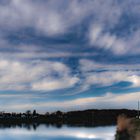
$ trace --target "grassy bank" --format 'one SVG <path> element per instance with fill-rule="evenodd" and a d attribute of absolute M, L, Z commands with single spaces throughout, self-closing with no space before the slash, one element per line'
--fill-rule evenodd
<path fill-rule="evenodd" d="M 117 126 L 116 140 L 140 140 L 140 119 L 132 118 L 128 118 L 124 115 L 122 115 L 118 117 Z"/>

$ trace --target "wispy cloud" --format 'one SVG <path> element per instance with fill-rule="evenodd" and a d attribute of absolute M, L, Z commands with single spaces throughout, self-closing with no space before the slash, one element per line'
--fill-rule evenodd
<path fill-rule="evenodd" d="M 122 55 L 126 54 L 130 55 L 135 54 L 139 54 L 139 49 L 138 47 L 140 43 L 139 38 L 140 34 L 140 30 L 133 31 L 132 33 L 122 37 L 116 35 L 116 33 L 111 33 L 110 31 L 106 31 L 106 28 L 99 25 L 95 25 L 93 24 L 89 31 L 89 41 L 91 46 L 97 47 L 109 51 L 107 50 L 111 50 L 115 55 Z"/>
<path fill-rule="evenodd" d="M 121 94 L 122 93 L 118 94 L 108 93 L 103 96 L 98 97 L 94 97 L 80 98 L 67 101 L 62 101 L 64 102 L 59 101 L 47 102 L 38 102 L 34 103 L 30 101 L 26 102 L 26 105 L 24 101 L 20 100 L 20 103 L 15 101 L 16 102 L 10 102 L 6 105 L 1 105 L 1 109 L 9 110 L 9 106 L 10 104 L 10 109 L 17 110 L 17 111 L 22 110 L 33 109 L 35 108 L 42 111 L 42 108 L 44 111 L 44 107 L 46 111 L 55 111 L 59 109 L 64 111 L 69 110 L 82 109 L 97 108 L 101 109 L 116 108 L 123 108 L 136 109 L 137 105 L 136 104 L 136 100 L 138 100 L 140 96 L 140 93 L 138 92 L 133 92 L 135 93 Z"/>
<path fill-rule="evenodd" d="M 82 59 L 78 62 L 80 63 L 79 68 L 81 71 L 82 75 L 84 78 L 83 86 L 87 87 L 85 88 L 86 90 L 90 88 L 90 86 L 95 85 L 99 87 L 109 86 L 122 82 L 129 82 L 131 83 L 129 87 L 139 87 L 140 85 L 140 75 L 139 77 L 140 71 L 140 65 L 138 64 L 128 64 L 130 65 L 124 64 L 104 64 L 98 63 L 94 61 L 85 59 Z"/>
<path fill-rule="evenodd" d="M 77 83 L 79 79 L 77 77 L 71 76 L 71 70 L 65 64 L 58 62 L 44 61 L 46 62 L 33 62 L 26 64 L 28 63 L 18 61 L 2 60 L 0 60 L 0 71 L 1 75 L 0 80 L 0 86 L 1 90 L 43 90 L 47 91 L 59 89 L 68 88 L 73 86 Z"/>

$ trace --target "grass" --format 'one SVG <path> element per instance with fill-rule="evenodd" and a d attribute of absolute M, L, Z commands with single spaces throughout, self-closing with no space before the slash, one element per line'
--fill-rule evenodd
<path fill-rule="evenodd" d="M 117 125 L 117 129 L 116 140 L 140 140 L 140 119 L 132 118 L 128 118 L 124 115 L 122 115 L 118 117 Z"/>

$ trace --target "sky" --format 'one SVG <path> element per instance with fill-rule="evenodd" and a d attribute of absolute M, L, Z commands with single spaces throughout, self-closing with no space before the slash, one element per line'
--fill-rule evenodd
<path fill-rule="evenodd" d="M 140 0 L 134 0 L 65 0 L 0 0 L 0 111 L 23 111 L 36 109 L 36 110 L 41 112 L 61 110 L 63 111 L 76 110 L 91 109 L 95 108 L 100 109 L 124 108 L 133 109 L 137 109 L 137 101 L 140 100 L 140 9 Z"/>

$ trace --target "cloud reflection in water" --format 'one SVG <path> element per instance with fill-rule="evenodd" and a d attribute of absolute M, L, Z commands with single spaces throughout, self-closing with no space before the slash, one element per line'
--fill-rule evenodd
<path fill-rule="evenodd" d="M 18 140 L 33 140 L 31 139 L 38 140 L 43 140 L 47 139 L 52 140 L 74 140 L 78 139 L 85 140 L 91 139 L 96 140 L 114 140 L 115 130 L 116 130 L 115 126 L 105 127 L 96 127 L 92 128 L 78 127 L 70 127 L 64 126 L 60 128 L 52 127 L 53 126 L 46 127 L 45 125 L 41 125 L 35 130 L 37 131 L 31 130 L 33 129 L 28 130 L 24 128 L 10 128 L 2 129 L 0 131 L 0 139 L 5 140 L 13 140 L 11 139 Z"/>

